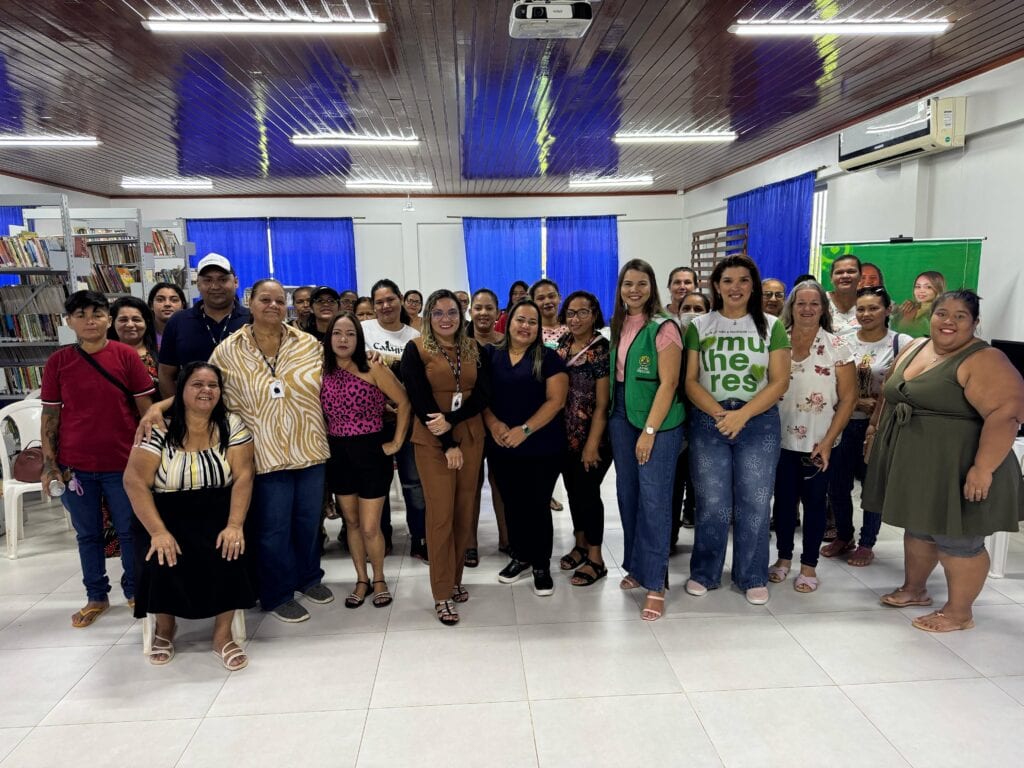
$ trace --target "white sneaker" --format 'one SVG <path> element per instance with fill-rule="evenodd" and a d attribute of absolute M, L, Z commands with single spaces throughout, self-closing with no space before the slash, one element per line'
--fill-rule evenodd
<path fill-rule="evenodd" d="M 706 595 L 708 591 L 706 587 L 693 579 L 689 579 L 686 583 L 685 587 L 685 591 L 692 596 L 701 597 Z"/>

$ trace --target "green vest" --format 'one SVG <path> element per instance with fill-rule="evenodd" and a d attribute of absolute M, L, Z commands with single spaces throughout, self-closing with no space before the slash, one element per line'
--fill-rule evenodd
<path fill-rule="evenodd" d="M 627 419 L 635 428 L 644 429 L 659 386 L 656 338 L 663 322 L 674 322 L 666 316 L 656 316 L 644 326 L 628 348 L 624 368 L 624 395 Z M 665 431 L 679 426 L 685 420 L 685 408 L 674 392 L 672 403 L 658 431 Z M 616 371 L 617 344 L 612 344 L 610 351 L 611 390 L 610 395 L 611 404 L 615 403 Z"/>

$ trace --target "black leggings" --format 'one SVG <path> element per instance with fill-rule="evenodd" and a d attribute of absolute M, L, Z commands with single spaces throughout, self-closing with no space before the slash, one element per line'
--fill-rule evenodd
<path fill-rule="evenodd" d="M 568 452 L 563 462 L 562 475 L 567 492 L 574 533 L 583 532 L 587 543 L 592 546 L 599 546 L 603 543 L 604 523 L 604 507 L 601 497 L 601 484 L 611 465 L 612 459 L 610 445 L 600 447 L 600 466 L 587 470 L 583 467 L 580 453 Z"/>

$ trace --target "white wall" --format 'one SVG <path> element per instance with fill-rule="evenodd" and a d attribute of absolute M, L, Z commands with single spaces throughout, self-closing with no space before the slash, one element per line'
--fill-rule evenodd
<path fill-rule="evenodd" d="M 1024 271 L 1021 267 L 1020 186 L 1024 176 L 1024 59 L 938 91 L 941 96 L 967 95 L 967 147 L 885 168 L 849 173 L 837 169 L 837 138 L 833 135 L 684 194 L 684 234 L 725 224 L 725 198 L 818 168 L 828 188 L 825 241 L 883 240 L 899 234 L 921 238 L 984 236 L 978 292 L 982 295 L 982 332 L 986 337 L 1024 340 L 1024 314 L 1011 299 L 1014 291 L 1024 290 Z"/>
<path fill-rule="evenodd" d="M 50 185 L 28 181 L 0 174 L 0 195 L 28 195 L 66 193 L 70 207 L 109 207 L 110 203 L 109 198 L 73 191 L 69 191 Z"/>

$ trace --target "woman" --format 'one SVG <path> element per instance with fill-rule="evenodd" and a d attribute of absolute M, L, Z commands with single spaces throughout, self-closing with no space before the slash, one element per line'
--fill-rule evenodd
<path fill-rule="evenodd" d="M 799 574 L 794 581 L 794 590 L 803 593 L 815 592 L 819 585 L 816 569 L 826 522 L 826 505 L 832 452 L 849 420 L 856 404 L 856 375 L 851 352 L 844 340 L 833 333 L 827 293 L 815 280 L 796 284 L 784 306 L 781 321 L 789 332 L 792 356 L 790 383 L 779 407 L 782 448 L 776 471 L 775 485 L 777 561 L 769 570 L 769 581 L 779 584 L 787 578 L 792 564 L 794 534 L 799 504 L 803 504 L 802 549 Z"/>
<path fill-rule="evenodd" d="M 557 348 L 559 341 L 568 329 L 559 319 L 559 311 L 560 295 L 558 286 L 553 280 L 542 278 L 534 283 L 529 290 L 530 297 L 540 310 L 541 314 L 541 325 L 542 343 L 547 347 L 553 349 Z"/>
<path fill-rule="evenodd" d="M 123 481 L 137 519 L 134 536 L 138 581 L 134 614 L 137 619 L 156 613 L 154 640 L 148 661 L 155 665 L 165 665 L 173 659 L 176 618 L 199 619 L 214 617 L 213 650 L 229 672 L 247 667 L 248 657 L 232 638 L 231 625 L 235 610 L 251 608 L 256 601 L 242 559 L 245 552 L 243 525 L 249 508 L 253 479 L 253 438 L 238 416 L 228 413 L 221 395 L 224 384 L 219 369 L 199 360 L 186 365 L 181 372 L 166 428 L 154 427 L 149 439 L 132 450 Z"/>
<path fill-rule="evenodd" d="M 915 279 L 913 292 L 914 298 L 903 302 L 895 314 L 893 325 L 896 330 L 916 338 L 928 336 L 930 332 L 930 320 L 934 300 L 946 291 L 946 282 L 944 277 L 941 273 L 934 271 L 926 271 L 919 274 Z"/>
<path fill-rule="evenodd" d="M 837 538 L 821 550 L 821 555 L 832 558 L 849 553 L 847 564 L 857 567 L 869 566 L 874 558 L 873 550 L 881 525 L 881 514 L 863 507 L 863 521 L 858 544 L 854 545 L 854 534 L 852 492 L 855 478 L 864 481 L 866 466 L 863 456 L 863 445 L 870 417 L 875 409 L 885 375 L 899 351 L 912 341 L 910 337 L 888 329 L 889 318 L 892 311 L 892 301 L 885 287 L 859 288 L 856 306 L 856 315 L 859 327 L 856 333 L 843 337 L 852 352 L 857 376 L 857 398 L 855 409 L 838 445 L 832 453 L 829 499 L 836 520 Z"/>
<path fill-rule="evenodd" d="M 699 597 L 720 585 L 731 521 L 734 527 L 732 579 L 751 604 L 760 605 L 767 603 L 769 506 L 780 449 L 780 425 L 777 404 L 788 388 L 790 371 L 790 341 L 781 322 L 763 313 L 762 284 L 756 265 L 748 256 L 738 255 L 725 258 L 716 265 L 711 276 L 712 312 L 696 317 L 686 331 L 686 395 L 695 408 L 690 427 L 690 466 L 697 498 L 697 514 L 688 593 Z"/>
<path fill-rule="evenodd" d="M 868 471 L 864 489 L 864 506 L 880 510 L 886 523 L 904 527 L 905 580 L 902 586 L 881 598 L 883 604 L 899 607 L 932 605 L 925 583 L 938 562 L 942 564 L 948 587 L 948 598 L 943 608 L 913 620 L 914 627 L 935 633 L 973 628 L 972 606 L 984 583 L 990 564 L 983 537 L 996 531 L 1016 531 L 1024 492 L 1020 470 L 1011 449 L 1020 423 L 1024 421 L 1024 380 L 1003 354 L 975 336 L 979 320 L 979 297 L 970 289 L 943 293 L 933 304 L 930 338 L 919 340 L 902 352 L 883 387 L 884 409 L 877 407 L 867 431 Z"/>
<path fill-rule="evenodd" d="M 543 345 L 540 332 L 540 310 L 532 300 L 523 299 L 512 308 L 507 332 L 500 345 L 487 347 L 485 352 L 490 355 L 492 386 L 490 406 L 483 414 L 489 433 L 487 456 L 492 464 L 505 507 L 512 560 L 497 576 L 501 583 L 514 583 L 532 568 L 535 594 L 545 596 L 553 594 L 554 586 L 550 573 L 553 530 L 549 503 L 567 445 L 562 414 L 569 383 L 564 364 L 556 353 Z"/>
<path fill-rule="evenodd" d="M 154 386 L 158 386 L 157 340 L 156 340 L 154 315 L 145 302 L 132 296 L 118 298 L 111 306 L 112 325 L 107 333 L 108 339 L 120 341 L 134 349 L 153 380 Z"/>
<path fill-rule="evenodd" d="M 415 415 L 412 438 L 416 463 L 426 500 L 426 529 L 430 576 L 436 616 L 442 624 L 453 625 L 459 621 L 456 604 L 469 600 L 469 593 L 461 583 L 465 557 L 471 538 L 475 494 L 483 456 L 485 433 L 481 413 L 487 403 L 489 382 L 488 364 L 478 344 L 466 335 L 460 305 L 453 291 L 441 289 L 430 294 L 424 309 L 423 334 L 404 348 L 401 369 Z"/>
<path fill-rule="evenodd" d="M 374 310 L 373 301 L 367 296 L 357 298 L 354 309 L 354 313 L 357 319 L 360 323 L 375 319 L 376 316 Z"/>
<path fill-rule="evenodd" d="M 615 294 L 617 301 L 611 323 L 610 368 L 614 373 L 610 392 L 611 412 L 609 427 L 616 470 L 616 490 L 624 537 L 624 556 L 621 564 L 627 575 L 619 584 L 622 589 L 644 588 L 647 592 L 640 618 L 651 622 L 661 617 L 664 609 L 671 527 L 670 510 L 674 468 L 682 443 L 682 425 L 686 414 L 677 393 L 681 362 L 682 344 L 678 326 L 663 311 L 653 269 L 647 262 L 636 259 L 628 261 L 620 270 Z"/>
<path fill-rule="evenodd" d="M 420 315 L 423 305 L 423 296 L 418 290 L 412 289 L 404 293 L 403 303 L 403 307 L 408 317 L 408 325 L 422 333 L 423 329 L 423 319 Z"/>
<path fill-rule="evenodd" d="M 410 404 L 402 386 L 387 366 L 368 363 L 360 321 L 349 311 L 336 316 L 328 326 L 324 355 L 324 372 L 320 398 L 326 420 L 330 457 L 326 468 L 328 488 L 340 504 L 346 524 L 348 549 L 352 557 L 357 576 L 356 587 L 345 601 L 347 609 L 361 606 L 372 588 L 374 607 L 385 607 L 393 601 L 384 574 L 385 544 L 380 528 L 381 511 L 392 481 L 394 455 L 401 448 L 410 418 Z M 384 438 L 383 416 L 389 400 L 396 404 L 399 437 Z M 373 582 L 368 579 L 366 566 L 367 556 L 373 568 Z"/>
<path fill-rule="evenodd" d="M 322 343 L 325 339 L 328 325 L 339 311 L 340 303 L 340 294 L 329 286 L 319 286 L 313 290 L 310 297 L 312 310 L 301 328 Z M 249 299 L 251 307 L 253 299 Z"/>
<path fill-rule="evenodd" d="M 224 377 L 223 396 L 228 409 L 238 414 L 253 435 L 256 471 L 251 516 L 258 547 L 260 604 L 262 608 L 283 622 L 307 621 L 309 612 L 293 598 L 296 591 L 313 603 L 330 603 L 334 598 L 331 590 L 322 583 L 320 525 L 326 461 L 329 455 L 320 396 L 324 352 L 316 338 L 285 324 L 287 302 L 283 286 L 274 279 L 261 279 L 252 286 L 250 305 L 251 323 L 218 344 L 209 361 L 220 368 Z"/>
<path fill-rule="evenodd" d="M 300 329 L 304 329 L 309 321 L 309 318 L 312 312 L 311 299 L 312 292 L 316 288 L 313 286 L 302 286 L 294 289 L 292 296 L 292 302 L 295 312 L 294 317 L 290 324 Z"/>
<path fill-rule="evenodd" d="M 152 287 L 148 295 L 147 304 L 154 316 L 153 326 L 154 330 L 156 347 L 159 348 L 165 326 L 172 315 L 186 307 L 187 302 L 183 289 L 173 283 L 165 282 L 159 282 Z"/>
<path fill-rule="evenodd" d="M 521 280 L 515 280 L 509 288 L 507 302 L 495 326 L 495 330 L 504 334 L 507 329 L 507 325 L 511 308 L 520 301 L 529 295 L 529 284 Z"/>
<path fill-rule="evenodd" d="M 607 430 L 609 399 L 609 343 L 598 331 L 605 325 L 597 297 L 585 291 L 576 291 L 568 296 L 560 311 L 559 319 L 570 331 L 562 337 L 556 352 L 566 363 L 569 381 L 564 417 L 567 440 L 567 451 L 563 459 L 562 468 L 574 530 L 575 546 L 560 561 L 561 570 L 576 570 L 569 582 L 575 586 L 589 586 L 608 575 L 602 553 L 604 525 L 604 508 L 600 493 L 601 484 L 611 464 L 611 448 Z"/>
<path fill-rule="evenodd" d="M 504 334 L 495 328 L 498 317 L 498 297 L 491 289 L 484 288 L 476 291 L 471 297 L 470 308 L 471 321 L 467 333 L 482 346 L 489 344 L 497 344 L 503 338 Z"/>

